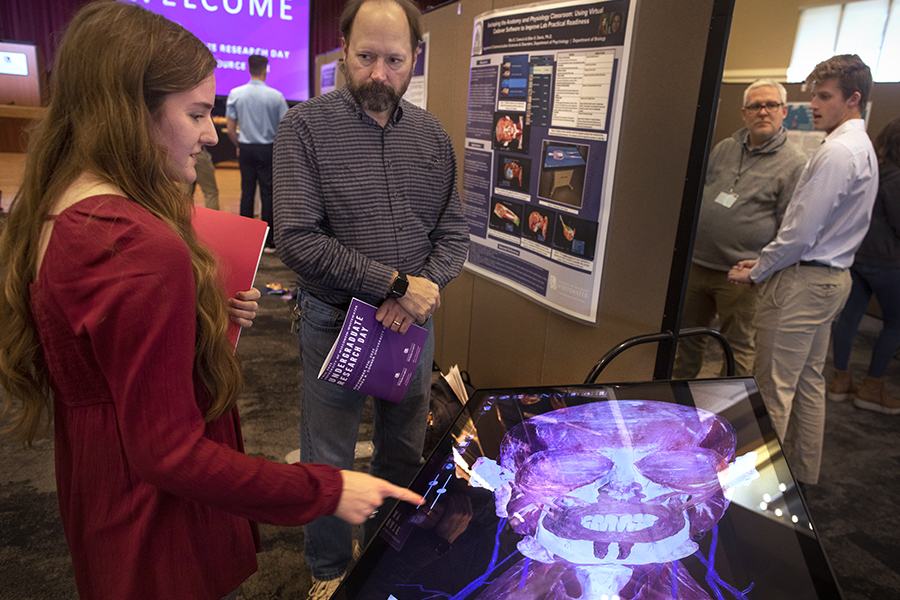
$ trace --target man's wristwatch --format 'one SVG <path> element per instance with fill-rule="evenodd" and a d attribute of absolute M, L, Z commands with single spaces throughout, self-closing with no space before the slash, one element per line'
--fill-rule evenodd
<path fill-rule="evenodd" d="M 409 285 L 409 281 L 406 274 L 399 270 L 397 275 L 391 284 L 390 297 L 397 299 L 403 297 L 406 293 Z"/>
<path fill-rule="evenodd" d="M 439 538 L 435 545 L 435 549 L 436 553 L 440 556 L 444 556 L 452 547 L 450 542 L 443 538 Z"/>

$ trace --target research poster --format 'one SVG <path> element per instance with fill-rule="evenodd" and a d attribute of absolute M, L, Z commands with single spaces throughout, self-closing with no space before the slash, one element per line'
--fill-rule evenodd
<path fill-rule="evenodd" d="M 634 15 L 634 0 L 610 0 L 603 2 L 558 2 L 483 13 L 475 19 L 470 74 L 462 189 L 471 242 L 466 268 L 563 314 L 587 322 L 596 321 L 604 255 Z"/>
<path fill-rule="evenodd" d="M 335 90 L 337 86 L 336 87 L 338 68 L 338 61 L 336 60 L 322 64 L 320 67 L 320 94 L 325 94 Z"/>
<path fill-rule="evenodd" d="M 788 114 L 782 122 L 787 131 L 787 138 L 804 152 L 810 159 L 826 137 L 826 132 L 814 129 L 812 109 L 809 102 L 787 102 Z M 868 127 L 868 117 L 871 112 L 872 103 L 868 102 L 862 113 L 862 117 Z"/>
<path fill-rule="evenodd" d="M 402 98 L 427 111 L 428 63 L 429 32 L 424 32 L 422 41 L 419 42 L 417 49 L 417 55 L 415 67 L 406 92 Z"/>

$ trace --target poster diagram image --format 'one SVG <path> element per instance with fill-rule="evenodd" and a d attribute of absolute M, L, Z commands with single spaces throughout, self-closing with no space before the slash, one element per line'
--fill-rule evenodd
<path fill-rule="evenodd" d="M 528 217 L 528 230 L 537 236 L 540 241 L 544 241 L 547 237 L 547 226 L 550 222 L 550 217 L 537 209 L 533 209 Z"/>
<path fill-rule="evenodd" d="M 549 200 L 576 208 L 581 208 L 584 203 L 584 187 L 586 168 L 589 152 L 589 145 L 569 144 L 545 140 L 542 145 L 542 154 L 541 171 L 539 180 L 538 195 L 541 199 Z"/>
<path fill-rule="evenodd" d="M 594 259 L 594 251 L 597 232 L 597 223 L 580 219 L 569 215 L 557 214 L 553 243 L 554 249 L 590 261 Z"/>
<path fill-rule="evenodd" d="M 526 53 L 521 55 L 516 55 L 504 56 L 500 68 L 499 98 L 502 100 L 507 99 L 517 99 L 524 100 L 528 95 L 529 57 Z"/>
<path fill-rule="evenodd" d="M 807 103 L 792 103 L 788 105 L 788 113 L 783 122 L 784 126 L 790 130 L 809 131 L 814 131 L 812 116 L 812 112 Z"/>
<path fill-rule="evenodd" d="M 506 111 L 494 113 L 494 135 L 492 141 L 492 148 L 496 150 L 503 150 L 527 153 L 528 149 L 529 128 L 525 123 L 525 113 Z"/>
<path fill-rule="evenodd" d="M 561 223 L 564 238 L 571 243 L 574 239 L 575 232 L 574 227 L 567 226 L 561 215 L 559 215 L 560 225 Z"/>
<path fill-rule="evenodd" d="M 498 162 L 496 187 L 506 189 L 527 193 L 531 174 L 531 159 L 522 157 L 514 157 L 499 155 Z"/>
<path fill-rule="evenodd" d="M 561 0 L 492 10 L 476 16 L 473 32 L 475 43 L 470 61 L 462 193 L 466 197 L 471 249 L 465 267 L 569 318 L 591 323 L 596 322 L 620 135 L 624 93 L 631 56 L 630 40 L 636 23 L 635 0 Z M 497 198 L 518 202 L 521 236 L 514 240 L 496 226 L 502 217 L 493 216 Z M 570 225 L 567 231 L 561 225 L 557 215 L 594 222 L 593 226 Z M 516 249 L 497 244 L 497 239 L 515 245 Z M 540 207 L 532 223 L 532 207 Z"/>
<path fill-rule="evenodd" d="M 537 208 L 527 208 L 528 218 L 528 224 L 527 229 L 523 232 L 523 236 L 540 243 L 548 243 L 548 227 L 554 215 L 548 211 Z"/>
<path fill-rule="evenodd" d="M 516 203 L 494 199 L 492 211 L 489 222 L 489 228 L 493 231 L 500 232 L 517 238 L 521 235 L 522 217 L 523 206 Z"/>
<path fill-rule="evenodd" d="M 620 12 L 613 12 L 605 14 L 600 17 L 600 23 L 598 33 L 601 37 L 614 36 L 623 32 L 624 30 L 624 15 Z"/>

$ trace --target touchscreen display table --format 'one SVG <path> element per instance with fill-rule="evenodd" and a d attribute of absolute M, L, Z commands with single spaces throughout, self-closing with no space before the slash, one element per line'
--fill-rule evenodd
<path fill-rule="evenodd" d="M 335 594 L 337 599 L 410 600 L 589 599 L 593 600 L 676 599 L 796 600 L 841 597 L 752 378 L 488 390 L 477 391 L 410 487 L 427 499 L 422 507 L 401 504 L 391 514 Z"/>

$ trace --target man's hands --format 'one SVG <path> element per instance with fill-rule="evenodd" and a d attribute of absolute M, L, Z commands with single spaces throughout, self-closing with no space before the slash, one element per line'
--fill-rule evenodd
<path fill-rule="evenodd" d="M 759 262 L 759 258 L 751 260 L 745 260 L 741 261 L 730 270 L 728 274 L 728 281 L 735 284 L 754 284 L 753 280 L 750 277 L 750 270 Z"/>
<path fill-rule="evenodd" d="M 376 312 L 376 319 L 384 325 L 384 327 L 397 331 L 401 334 L 405 334 L 409 328 L 415 321 L 414 317 L 405 310 L 395 298 L 387 298 L 381 305 Z"/>
<path fill-rule="evenodd" d="M 408 276 L 409 285 L 404 296 L 399 298 L 389 297 L 383 302 L 376 313 L 376 319 L 386 327 L 405 334 L 413 323 L 424 323 L 440 305 L 440 294 L 438 286 L 425 278 L 420 277 Z M 398 276 L 396 271 L 394 277 Z"/>
<path fill-rule="evenodd" d="M 352 524 L 362 524 L 379 508 L 386 498 L 391 497 L 418 505 L 424 504 L 424 499 L 414 492 L 361 472 L 341 470 L 343 485 L 338 505 L 333 515 Z"/>
<path fill-rule="evenodd" d="M 424 278 L 420 277 L 408 276 L 409 284 L 406 294 L 397 300 L 400 305 L 414 318 L 417 323 L 424 323 L 440 305 L 440 290 L 436 284 Z"/>
<path fill-rule="evenodd" d="M 242 327 L 251 327 L 253 318 L 254 320 L 258 306 L 256 300 L 260 298 L 261 294 L 259 290 L 253 287 L 249 290 L 236 292 L 235 297 L 227 299 L 229 319 Z"/>

